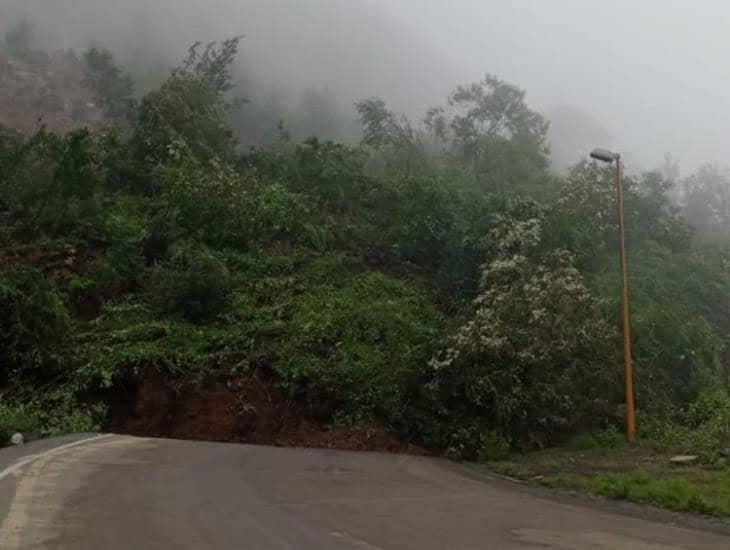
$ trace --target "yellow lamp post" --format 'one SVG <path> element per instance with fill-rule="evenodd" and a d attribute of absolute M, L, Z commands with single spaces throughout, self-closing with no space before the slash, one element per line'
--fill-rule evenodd
<path fill-rule="evenodd" d="M 627 438 L 632 444 L 636 439 L 636 425 L 633 383 L 633 372 L 630 331 L 628 286 L 625 237 L 624 210 L 620 155 L 604 149 L 594 149 L 589 156 L 601 162 L 615 163 L 615 180 L 619 225 L 621 283 L 623 342 L 623 348 L 625 372 L 626 412 Z"/>

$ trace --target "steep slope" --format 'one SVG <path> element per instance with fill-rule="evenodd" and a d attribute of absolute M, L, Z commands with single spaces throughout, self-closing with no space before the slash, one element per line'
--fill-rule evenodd
<path fill-rule="evenodd" d="M 65 133 L 75 128 L 85 126 L 96 127 L 103 119 L 103 111 L 95 104 L 93 94 L 84 84 L 84 64 L 73 51 L 60 50 L 50 54 L 39 51 L 29 51 L 20 56 L 0 50 L 0 125 L 24 133 L 31 133 L 43 126 L 54 132 Z"/>

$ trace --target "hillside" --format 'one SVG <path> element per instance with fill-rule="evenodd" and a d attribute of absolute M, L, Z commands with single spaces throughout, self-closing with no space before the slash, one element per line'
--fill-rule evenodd
<path fill-rule="evenodd" d="M 95 95 L 84 85 L 85 65 L 73 51 L 57 51 L 51 54 L 40 51 L 28 51 L 20 55 L 14 55 L 7 50 L 0 49 L 0 125 L 31 135 L 43 125 L 51 132 L 64 133 L 79 127 L 100 127 L 104 117 L 103 110 L 95 104 Z"/>
<path fill-rule="evenodd" d="M 494 76 L 458 89 L 420 125 L 394 113 L 377 97 L 357 102 L 364 142 L 355 146 L 311 138 L 294 144 L 284 128 L 273 146 L 242 151 L 228 122 L 236 103 L 231 70 L 239 40 L 197 47 L 160 87 L 134 101 L 131 80 L 105 51 L 91 50 L 80 60 L 72 53 L 6 62 L 14 91 L 31 85 L 25 97 L 57 98 L 0 106 L 18 116 L 2 120 L 27 134 L 0 137 L 0 324 L 0 437 L 14 431 L 53 433 L 104 428 L 136 434 L 269 443 L 438 452 L 479 460 L 562 443 L 581 433 L 622 430 L 623 387 L 617 298 L 615 210 L 611 168 L 580 160 L 565 178 L 550 174 L 546 119 L 530 108 L 523 90 Z M 626 176 L 635 354 L 642 435 L 670 448 L 719 446 L 728 434 L 722 411 L 730 401 L 724 382 L 730 279 L 727 243 L 704 242 L 688 223 L 687 210 L 670 202 L 671 182 L 654 173 Z M 39 108 L 44 119 L 57 121 L 35 132 Z M 696 200 L 694 216 L 708 203 Z"/>

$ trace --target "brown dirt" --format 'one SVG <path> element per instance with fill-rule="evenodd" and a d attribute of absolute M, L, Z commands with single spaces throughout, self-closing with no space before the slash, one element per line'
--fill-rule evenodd
<path fill-rule="evenodd" d="M 264 444 L 278 446 L 308 447 L 418 454 L 424 454 L 422 449 L 400 441 L 377 426 L 325 427 L 318 423 L 307 407 L 289 399 L 270 381 L 258 374 L 236 379 L 224 379 L 202 383 L 195 381 L 173 381 L 158 374 L 137 382 L 131 381 L 119 386 L 107 400 L 111 406 L 108 429 L 115 432 L 150 437 Z"/>
<path fill-rule="evenodd" d="M 68 293 L 70 309 L 76 318 L 83 321 L 88 321 L 98 316 L 103 304 L 129 291 L 131 287 L 130 283 L 121 280 L 107 286 L 72 290 L 68 287 L 72 276 L 82 276 L 89 273 L 93 264 L 103 253 L 103 246 L 94 246 L 88 244 L 69 244 L 46 247 L 31 245 L 0 249 L 0 269 L 5 269 L 22 266 L 35 268 L 54 280 L 61 290 Z"/>
<path fill-rule="evenodd" d="M 46 248 L 34 245 L 13 247 L 0 249 L 0 268 L 9 268 L 22 265 L 36 268 L 46 273 L 62 278 L 66 278 L 81 271 L 80 266 L 86 263 L 89 252 L 74 245 L 65 245 Z"/>

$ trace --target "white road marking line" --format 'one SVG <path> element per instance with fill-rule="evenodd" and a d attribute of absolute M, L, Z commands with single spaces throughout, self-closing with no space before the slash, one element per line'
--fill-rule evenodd
<path fill-rule="evenodd" d="M 55 480 L 62 478 L 68 462 L 75 463 L 82 456 L 119 443 L 124 445 L 130 440 L 110 434 L 87 438 L 66 444 L 22 459 L 0 473 L 4 477 L 13 474 L 18 480 L 15 492 L 6 515 L 0 522 L 0 540 L 3 544 L 3 549 L 14 550 L 28 547 L 43 548 L 52 535 L 50 522 L 60 505 L 52 502 L 55 492 Z"/>
<path fill-rule="evenodd" d="M 1 481 L 8 476 L 13 474 L 34 461 L 42 457 L 47 457 L 56 454 L 73 447 L 110 438 L 116 436 L 113 434 L 105 434 L 91 437 L 56 447 L 53 448 L 41 453 L 30 455 L 21 459 L 0 472 L 0 481 Z"/>

